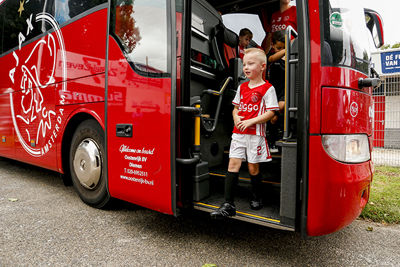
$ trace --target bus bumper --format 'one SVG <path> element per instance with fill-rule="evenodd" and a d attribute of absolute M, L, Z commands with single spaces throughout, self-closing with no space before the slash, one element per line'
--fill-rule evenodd
<path fill-rule="evenodd" d="M 372 178 L 371 161 L 357 164 L 350 164 L 339 162 L 330 157 L 325 151 L 322 145 L 321 136 L 310 136 L 309 167 L 307 223 L 307 234 L 311 236 L 316 236 L 328 234 L 339 230 L 348 225 L 359 216 L 368 201 Z"/>

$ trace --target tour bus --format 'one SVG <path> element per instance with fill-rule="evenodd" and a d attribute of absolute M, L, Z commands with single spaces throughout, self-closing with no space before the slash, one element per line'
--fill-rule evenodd
<path fill-rule="evenodd" d="M 279 7 L 278 0 L 80 0 L 3 0 L 0 5 L 0 137 L 0 156 L 60 172 L 65 183 L 72 183 L 80 198 L 89 205 L 98 208 L 106 207 L 114 199 L 119 199 L 167 214 L 177 216 L 189 208 L 211 213 L 223 202 L 224 180 L 229 158 L 229 148 L 233 126 L 232 113 L 232 100 L 239 85 L 246 80 L 242 71 L 242 60 L 237 57 L 238 33 L 224 25 L 225 16 L 240 14 L 270 17 Z M 292 2 L 297 8 L 297 31 L 291 27 L 286 28 L 285 106 L 281 138 L 276 143 L 279 149 L 271 162 L 260 164 L 264 207 L 257 211 L 249 209 L 250 180 L 246 165 L 241 168 L 236 202 L 237 214 L 231 218 L 312 236 L 332 233 L 348 225 L 358 216 L 368 201 L 374 168 L 371 160 L 373 114 L 372 91 L 378 82 L 370 63 L 371 42 L 377 47 L 383 44 L 382 18 L 375 11 L 361 8 L 362 1 L 328 0 L 298 0 Z M 242 27 L 250 27 L 244 20 Z"/>

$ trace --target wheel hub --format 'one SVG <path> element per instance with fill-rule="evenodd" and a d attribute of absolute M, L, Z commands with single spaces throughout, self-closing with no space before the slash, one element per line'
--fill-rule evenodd
<path fill-rule="evenodd" d="M 78 145 L 73 161 L 74 170 L 77 177 L 82 186 L 88 189 L 94 189 L 100 181 L 102 166 L 102 160 L 99 147 L 97 143 L 91 138 L 86 138 Z"/>

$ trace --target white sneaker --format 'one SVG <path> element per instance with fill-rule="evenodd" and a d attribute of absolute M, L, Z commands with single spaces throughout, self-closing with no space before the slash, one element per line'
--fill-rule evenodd
<path fill-rule="evenodd" d="M 278 148 L 274 145 L 270 147 L 270 153 L 278 153 L 279 152 Z"/>

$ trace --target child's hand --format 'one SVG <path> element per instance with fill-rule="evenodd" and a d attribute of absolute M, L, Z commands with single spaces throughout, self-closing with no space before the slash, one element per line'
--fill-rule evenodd
<path fill-rule="evenodd" d="M 275 114 L 270 121 L 271 121 L 271 124 L 275 124 L 277 122 L 278 118 L 277 114 L 276 116 Z"/>
<path fill-rule="evenodd" d="M 242 118 L 244 117 L 242 116 L 234 116 L 234 124 L 236 128 L 238 128 L 238 124 L 240 123 Z"/>
<path fill-rule="evenodd" d="M 247 119 L 249 120 L 240 121 L 237 125 L 236 127 L 242 132 L 246 129 L 254 124 L 253 120 L 251 119 Z"/>

